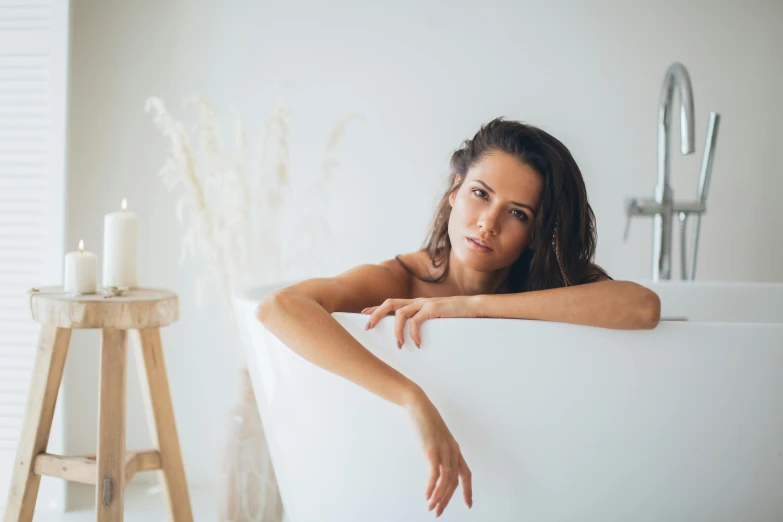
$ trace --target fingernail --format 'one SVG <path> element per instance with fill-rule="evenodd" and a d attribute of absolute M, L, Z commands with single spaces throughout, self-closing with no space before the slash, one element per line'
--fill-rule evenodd
<path fill-rule="evenodd" d="M 370 327 L 370 323 L 369 320 L 365 327 L 365 330 L 368 330 Z"/>
<path fill-rule="evenodd" d="M 398 350 L 399 349 L 401 349 L 402 345 L 403 344 L 399 341 L 397 341 Z"/>

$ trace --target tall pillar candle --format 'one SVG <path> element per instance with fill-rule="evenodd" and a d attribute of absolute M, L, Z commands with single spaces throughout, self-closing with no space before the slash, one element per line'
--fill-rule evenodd
<path fill-rule="evenodd" d="M 122 210 L 105 215 L 104 224 L 103 284 L 104 287 L 122 287 L 133 288 L 137 287 L 138 243 L 138 217 L 133 213 L 127 210 L 127 201 L 123 198 L 122 205 Z"/>
<path fill-rule="evenodd" d="M 84 251 L 84 243 L 82 239 L 79 244 L 79 251 L 67 253 L 65 257 L 65 268 L 63 285 L 65 293 L 75 295 L 92 294 L 97 292 L 97 256 L 91 252 Z"/>

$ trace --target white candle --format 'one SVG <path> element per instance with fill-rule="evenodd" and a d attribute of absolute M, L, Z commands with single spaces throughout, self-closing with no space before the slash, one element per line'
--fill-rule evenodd
<path fill-rule="evenodd" d="M 106 214 L 104 223 L 103 287 L 108 287 L 112 286 L 133 288 L 137 287 L 138 243 L 138 217 L 133 213 L 127 210 L 127 200 L 122 200 L 122 211 Z"/>
<path fill-rule="evenodd" d="M 79 251 L 67 253 L 65 257 L 64 292 L 74 295 L 89 294 L 96 293 L 97 289 L 97 256 L 91 252 L 84 251 L 84 243 L 82 239 L 79 244 Z"/>

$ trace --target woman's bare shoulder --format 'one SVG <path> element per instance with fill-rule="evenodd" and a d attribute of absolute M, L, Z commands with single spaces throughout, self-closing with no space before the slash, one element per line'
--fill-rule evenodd
<path fill-rule="evenodd" d="M 436 278 L 433 272 L 431 259 L 426 251 L 418 251 L 399 255 L 394 258 L 380 263 L 381 265 L 386 267 L 400 278 L 405 278 L 408 291 L 405 298 L 428 297 L 432 297 L 441 296 L 446 290 L 444 286 L 434 281 L 428 281 Z"/>
<path fill-rule="evenodd" d="M 370 263 L 358 265 L 332 277 L 325 277 L 306 279 L 284 288 L 281 292 L 305 295 L 315 300 L 330 312 L 357 312 L 369 306 L 375 306 L 389 298 L 410 298 L 412 277 L 403 269 L 395 258 L 379 263 Z"/>
<path fill-rule="evenodd" d="M 427 278 L 429 273 L 428 267 L 429 263 L 429 258 L 426 252 L 421 250 L 398 255 L 391 259 L 382 262 L 381 265 L 387 268 L 398 277 L 404 278 L 407 283 L 409 294 L 406 298 L 411 298 L 411 296 L 422 282 L 421 278 Z"/>
<path fill-rule="evenodd" d="M 398 255 L 391 259 L 382 262 L 381 265 L 386 267 L 394 273 L 400 276 L 404 275 L 409 278 L 420 278 L 427 273 L 427 264 L 429 260 L 425 251 L 417 251 Z"/>

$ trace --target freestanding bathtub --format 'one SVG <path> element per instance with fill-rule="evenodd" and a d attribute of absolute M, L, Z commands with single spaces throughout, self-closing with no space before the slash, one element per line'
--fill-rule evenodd
<path fill-rule="evenodd" d="M 498 319 L 438 319 L 423 323 L 421 351 L 411 343 L 406 326 L 406 344 L 398 351 L 393 336 L 393 317 L 383 318 L 375 329 L 365 332 L 366 315 L 335 312 L 334 317 L 371 352 L 418 383 L 435 403 L 459 444 L 473 473 L 473 509 L 465 507 L 459 488 L 441 518 L 453 521 L 508 521 L 695 522 L 783 520 L 783 284 L 641 282 L 661 295 L 663 321 L 653 331 L 622 331 L 538 321 Z M 254 309 L 265 294 L 292 282 L 256 288 L 235 295 L 253 382 L 288 522 L 411 522 L 435 519 L 424 498 L 429 467 L 406 411 L 306 361 L 268 332 L 254 317 Z"/>

